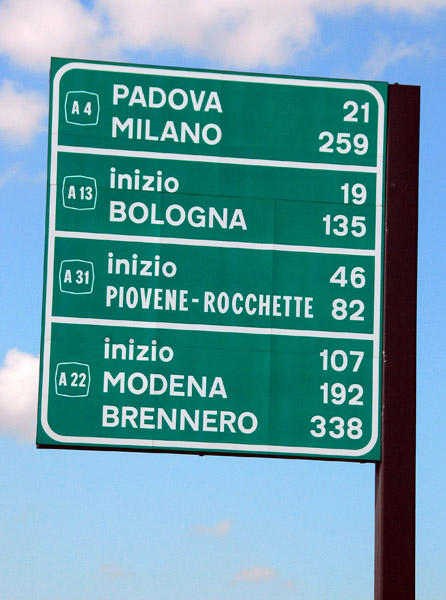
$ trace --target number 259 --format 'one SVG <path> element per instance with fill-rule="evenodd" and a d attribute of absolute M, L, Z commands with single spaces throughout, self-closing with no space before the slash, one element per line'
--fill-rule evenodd
<path fill-rule="evenodd" d="M 319 134 L 319 140 L 324 142 L 319 148 L 320 152 L 332 153 L 336 150 L 339 154 L 347 154 L 353 149 L 354 153 L 358 155 L 365 155 L 368 149 L 368 139 L 366 135 L 360 133 L 355 135 L 351 140 L 351 133 L 337 133 L 336 143 L 334 134 L 328 131 L 324 131 Z"/>

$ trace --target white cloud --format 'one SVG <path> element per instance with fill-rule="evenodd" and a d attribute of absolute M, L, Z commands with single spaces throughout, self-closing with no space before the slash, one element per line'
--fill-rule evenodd
<path fill-rule="evenodd" d="M 256 567 L 247 568 L 243 569 L 236 574 L 233 578 L 233 582 L 256 582 L 265 581 L 277 578 L 278 574 L 277 572 L 269 567 L 261 566 L 254 566 Z"/>
<path fill-rule="evenodd" d="M 103 564 L 98 568 L 97 572 L 97 576 L 102 579 L 115 580 L 123 579 L 128 577 L 128 573 L 123 570 L 119 565 L 113 564 Z"/>
<path fill-rule="evenodd" d="M 10 181 L 16 178 L 20 171 L 20 165 L 17 163 L 12 165 L 0 174 L 0 189 L 4 186 Z"/>
<path fill-rule="evenodd" d="M 446 7 L 446 0 L 375 0 L 371 3 L 380 9 L 399 10 L 405 10 L 419 14 L 434 9 L 442 8 Z"/>
<path fill-rule="evenodd" d="M 39 358 L 12 348 L 6 355 L 4 364 L 0 369 L 0 433 L 13 435 L 21 441 L 35 441 L 38 390 Z"/>
<path fill-rule="evenodd" d="M 385 38 L 379 41 L 375 46 L 370 57 L 361 65 L 361 76 L 368 79 L 375 79 L 380 77 L 385 71 L 389 67 L 397 63 L 406 58 L 420 55 L 431 51 L 429 42 L 420 42 L 412 44 L 407 44 L 404 40 L 393 44 L 389 39 Z"/>
<path fill-rule="evenodd" d="M 2 172 L 0 172 L 0 189 L 11 182 L 15 181 L 28 182 L 35 184 L 41 184 L 46 182 L 47 173 L 41 171 L 33 173 L 23 168 L 23 164 L 16 162 L 11 165 Z"/>
<path fill-rule="evenodd" d="M 123 10 L 122 0 L 96 0 L 108 17 L 111 32 L 122 48 L 145 49 L 157 50 L 176 47 L 194 53 L 201 52 L 230 66 L 245 67 L 260 64 L 275 66 L 285 63 L 297 52 L 308 46 L 317 30 L 317 16 L 324 14 L 344 14 L 366 5 L 374 6 L 378 10 L 403 10 L 419 13 L 429 9 L 446 7 L 446 0 L 298 0 L 221 0 L 165 0 L 161 1 L 127 0 Z"/>
<path fill-rule="evenodd" d="M 398 11 L 400 10 L 419 14 L 428 12 L 435 9 L 446 8 L 446 0 L 309 0 L 309 4 L 313 7 L 315 11 L 322 12 L 344 12 L 353 10 L 365 6 L 369 6 L 379 10 Z"/>
<path fill-rule="evenodd" d="M 49 56 L 64 56 L 84 58 L 92 54 L 96 58 L 100 58 L 104 52 L 104 48 L 107 44 L 101 29 L 102 25 L 98 15 L 88 11 L 78 0 L 40 0 L 36 2 L 32 0 L 6 0 L 0 6 L 0 51 L 9 55 L 18 63 L 34 69 L 49 69 Z"/>
<path fill-rule="evenodd" d="M 77 0 L 5 0 L 0 6 L 0 53 L 4 53 L 20 64 L 35 69 L 48 69 L 50 55 L 58 56 L 120 59 L 126 50 L 154 52 L 177 49 L 190 54 L 201 53 L 229 67 L 250 67 L 261 64 L 273 67 L 288 62 L 295 54 L 309 45 L 317 31 L 317 17 L 326 14 L 333 15 L 351 13 L 362 6 L 370 6 L 380 11 L 404 11 L 419 14 L 446 7 L 446 0 L 298 0 L 179 0 L 105 0 L 93 0 L 91 10 Z"/>
<path fill-rule="evenodd" d="M 308 43 L 315 30 L 315 24 L 309 0 L 297 3 L 293 0 L 218 0 L 164 0 L 160 2 L 148 2 L 144 0 L 127 0 L 124 11 L 121 0 L 98 0 L 110 19 L 111 30 L 123 47 L 159 49 L 177 47 L 193 53 L 204 52 L 211 57 L 232 65 L 244 66 L 260 63 L 275 65 L 286 62 L 295 51 Z"/>
<path fill-rule="evenodd" d="M 223 537 L 227 535 L 233 523 L 231 519 L 226 519 L 212 526 L 200 525 L 194 527 L 194 530 L 200 533 L 207 535 L 218 537 Z"/>
<path fill-rule="evenodd" d="M 7 141 L 17 145 L 30 143 L 35 135 L 44 129 L 44 124 L 48 109 L 46 101 L 42 94 L 33 91 L 20 89 L 12 82 L 8 80 L 4 80 L 0 88 L 0 137 Z"/>

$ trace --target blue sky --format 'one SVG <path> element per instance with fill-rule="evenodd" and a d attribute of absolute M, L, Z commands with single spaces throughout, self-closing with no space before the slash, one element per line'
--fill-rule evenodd
<path fill-rule="evenodd" d="M 0 583 L 1 596 L 13 600 L 69 600 L 82 597 L 101 600 L 162 598 L 192 600 L 249 599 L 355 600 L 373 598 L 374 467 L 370 465 L 244 458 L 206 457 L 132 453 L 37 450 L 34 445 L 40 336 L 46 178 L 49 56 L 59 56 L 202 68 L 233 69 L 304 76 L 373 79 L 421 86 L 418 357 L 417 599 L 445 600 L 444 576 L 446 527 L 441 512 L 446 503 L 445 456 L 445 317 L 445 176 L 446 0 L 275 0 L 163 0 L 92 0 L 84 3 L 76 0 L 7 0 L 0 3 L 0 265 L 2 287 L 0 299 Z"/>

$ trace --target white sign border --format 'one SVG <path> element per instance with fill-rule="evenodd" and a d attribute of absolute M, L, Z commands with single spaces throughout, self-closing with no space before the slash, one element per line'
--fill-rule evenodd
<path fill-rule="evenodd" d="M 52 136 L 50 161 L 50 199 L 48 229 L 47 272 L 44 341 L 42 364 L 41 405 L 41 424 L 46 434 L 56 442 L 74 446 L 126 447 L 179 450 L 195 452 L 206 451 L 217 453 L 221 451 L 237 453 L 309 456 L 318 456 L 330 458 L 359 458 L 373 449 L 377 442 L 379 429 L 380 345 L 381 320 L 380 311 L 382 291 L 381 287 L 382 255 L 377 249 L 382 247 L 384 140 L 385 106 L 382 96 L 374 87 L 365 83 L 303 79 L 233 73 L 224 73 L 111 64 L 73 61 L 66 64 L 58 70 L 53 82 L 52 99 L 51 130 Z M 367 445 L 359 450 L 343 450 L 328 448 L 298 447 L 223 443 L 155 441 L 120 438 L 62 436 L 53 431 L 48 422 L 49 380 L 49 368 L 51 344 L 52 304 L 55 239 L 57 235 L 55 226 L 57 176 L 57 155 L 59 151 L 67 151 L 67 147 L 57 144 L 59 113 L 59 97 L 60 83 L 64 74 L 75 69 L 162 76 L 269 84 L 359 90 L 370 92 L 378 102 L 377 167 L 352 167 L 341 165 L 314 164 L 312 168 L 350 171 L 376 172 L 375 271 L 374 323 L 373 334 L 373 382 L 372 405 L 372 435 Z M 272 161 L 218 157 L 220 161 L 227 161 L 233 164 L 252 164 L 266 166 L 282 166 L 290 168 L 310 168 L 309 163 L 292 163 L 284 161 Z M 183 160 L 202 160 L 206 158 L 185 155 L 172 155 Z M 274 334 L 284 335 L 281 329 Z"/>

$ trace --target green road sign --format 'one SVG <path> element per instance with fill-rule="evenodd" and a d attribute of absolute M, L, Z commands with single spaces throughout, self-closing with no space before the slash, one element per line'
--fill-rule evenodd
<path fill-rule="evenodd" d="M 53 59 L 51 75 L 50 151 L 38 445 L 333 458 L 374 461 L 380 459 L 380 420 L 384 174 L 387 84 L 185 70 Z"/>

